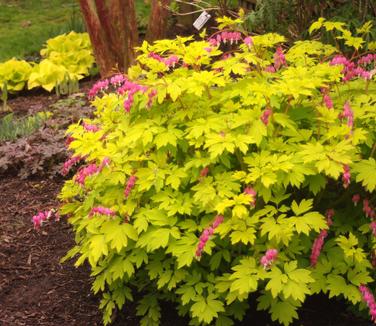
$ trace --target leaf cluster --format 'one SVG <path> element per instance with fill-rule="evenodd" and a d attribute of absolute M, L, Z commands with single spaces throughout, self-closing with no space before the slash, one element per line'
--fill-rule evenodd
<path fill-rule="evenodd" d="M 12 59 L 0 64 L 0 89 L 3 92 L 17 92 L 23 90 L 26 85 L 29 90 L 36 87 L 41 87 L 50 92 L 55 88 L 58 94 L 72 94 L 77 88 L 78 81 L 91 74 L 94 62 L 94 58 L 89 37 L 87 33 L 77 33 L 72 31 L 68 34 L 63 34 L 47 40 L 46 47 L 40 51 L 43 60 L 38 63 L 21 60 Z"/>

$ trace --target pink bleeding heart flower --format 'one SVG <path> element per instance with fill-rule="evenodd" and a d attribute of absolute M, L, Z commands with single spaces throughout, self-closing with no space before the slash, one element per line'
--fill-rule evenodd
<path fill-rule="evenodd" d="M 54 216 L 55 211 L 54 209 L 50 209 L 52 210 L 44 211 L 40 212 L 33 216 L 32 219 L 32 220 L 34 227 L 35 230 L 39 230 L 43 223 L 49 220 Z M 56 217 L 55 220 L 58 220 L 59 217 L 59 215 L 57 219 Z"/>
<path fill-rule="evenodd" d="M 265 254 L 261 259 L 260 262 L 264 269 L 270 268 L 274 261 L 277 259 L 278 255 L 278 250 L 276 249 L 268 249 Z"/>
<path fill-rule="evenodd" d="M 245 45 L 247 45 L 249 47 L 253 45 L 253 41 L 252 37 L 248 36 L 243 40 L 243 41 Z"/>
<path fill-rule="evenodd" d="M 197 246 L 195 254 L 196 258 L 200 258 L 207 242 L 213 234 L 215 229 L 221 224 L 224 220 L 223 216 L 219 215 L 217 215 L 214 220 L 211 226 L 210 226 L 203 231 L 199 239 L 199 242 Z"/>
<path fill-rule="evenodd" d="M 128 179 L 126 187 L 124 191 L 124 195 L 127 199 L 128 198 L 131 192 L 131 191 L 134 187 L 137 180 L 137 177 L 133 175 Z"/>
<path fill-rule="evenodd" d="M 350 169 L 348 165 L 343 165 L 343 177 L 342 175 L 343 187 L 347 189 L 350 184 L 351 180 L 351 174 Z"/>
<path fill-rule="evenodd" d="M 362 296 L 363 301 L 365 302 L 369 309 L 371 317 L 371 320 L 375 322 L 376 320 L 376 304 L 375 299 L 373 294 L 365 285 L 361 284 L 359 287 L 359 290 Z"/>
<path fill-rule="evenodd" d="M 256 202 L 256 197 L 257 193 L 256 190 L 251 187 L 247 187 L 244 189 L 244 193 L 250 195 L 252 198 L 251 202 L 250 200 L 250 205 L 253 206 L 255 206 Z"/>
<path fill-rule="evenodd" d="M 276 70 L 279 70 L 282 66 L 286 66 L 287 64 L 285 56 L 281 47 L 278 47 L 274 55 L 274 66 Z"/>
<path fill-rule="evenodd" d="M 352 197 L 352 202 L 354 203 L 354 207 L 355 205 L 356 207 L 359 202 L 361 198 L 359 194 L 354 194 Z"/>
<path fill-rule="evenodd" d="M 269 119 L 273 112 L 272 111 L 269 107 L 268 109 L 264 110 L 264 111 L 261 117 L 260 118 L 263 123 L 267 126 L 269 123 Z"/>
<path fill-rule="evenodd" d="M 64 161 L 63 168 L 61 174 L 64 176 L 68 174 L 71 168 L 83 159 L 80 155 L 76 155 L 78 156 L 73 156 L 65 162 Z"/>
<path fill-rule="evenodd" d="M 94 215 L 98 215 L 115 216 L 116 214 L 116 212 L 108 208 L 102 206 L 99 206 L 92 208 L 89 214 L 89 217 L 93 217 Z"/>
<path fill-rule="evenodd" d="M 324 245 L 324 241 L 328 234 L 327 230 L 322 230 L 318 236 L 315 240 L 313 244 L 310 258 L 311 264 L 312 267 L 316 266 L 319 257 L 323 246 Z"/>

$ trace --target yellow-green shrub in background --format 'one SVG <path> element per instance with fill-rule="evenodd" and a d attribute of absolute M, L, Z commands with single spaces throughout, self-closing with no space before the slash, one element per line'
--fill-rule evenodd
<path fill-rule="evenodd" d="M 48 59 L 55 64 L 66 68 L 72 78 L 76 78 L 79 80 L 90 74 L 90 70 L 94 63 L 94 57 L 93 57 L 91 45 L 89 37 L 87 33 L 76 33 L 72 31 L 68 34 L 64 34 L 48 40 L 45 48 L 40 51 L 41 57 Z"/>
<path fill-rule="evenodd" d="M 0 63 L 0 91 L 6 86 L 7 92 L 14 92 L 21 91 L 24 87 L 29 77 L 32 70 L 32 66 L 27 62 L 23 60 L 11 59 L 3 63 Z"/>
<path fill-rule="evenodd" d="M 72 89 L 72 84 L 74 87 L 78 85 L 78 81 L 86 76 L 90 75 L 90 71 L 94 63 L 94 59 L 89 37 L 87 33 L 79 33 L 71 32 L 68 34 L 64 34 L 48 40 L 45 48 L 40 51 L 43 58 L 39 64 L 33 63 L 29 63 L 23 60 L 12 59 L 0 64 L 0 90 L 4 89 L 4 91 L 15 92 L 22 90 L 27 82 L 29 90 L 35 87 L 42 87 L 49 92 L 56 88 L 58 92 L 63 92 L 63 89 Z"/>
<path fill-rule="evenodd" d="M 67 69 L 63 65 L 58 65 L 47 59 L 41 61 L 39 65 L 35 65 L 31 74 L 28 81 L 28 88 L 30 89 L 41 86 L 46 90 L 50 92 L 57 86 L 60 84 L 68 77 L 69 73 Z"/>
<path fill-rule="evenodd" d="M 77 85 L 78 81 L 86 76 L 90 75 L 90 70 L 94 64 L 94 60 L 89 37 L 87 33 L 79 33 L 71 32 L 68 34 L 64 34 L 48 40 L 45 48 L 39 51 L 43 58 L 39 65 L 35 66 L 29 80 L 28 85 L 29 89 L 40 86 L 49 91 L 55 88 L 60 92 L 59 88 L 64 85 L 64 90 L 66 85 Z"/>

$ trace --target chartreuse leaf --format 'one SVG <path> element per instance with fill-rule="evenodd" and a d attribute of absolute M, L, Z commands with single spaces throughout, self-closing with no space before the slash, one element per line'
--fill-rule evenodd
<path fill-rule="evenodd" d="M 287 298 L 291 297 L 293 299 L 302 302 L 305 300 L 305 296 L 311 293 L 307 285 L 310 283 L 314 282 L 314 279 L 310 276 L 311 272 L 305 269 L 297 269 L 297 261 L 292 261 L 289 263 L 285 263 L 284 268 L 285 274 L 277 267 L 273 266 L 268 276 L 270 279 L 265 288 L 266 290 L 270 290 L 273 298 L 277 298 L 280 293 L 283 293 L 284 297 Z"/>
<path fill-rule="evenodd" d="M 190 309 L 193 317 L 196 317 L 200 322 L 204 322 L 208 324 L 212 322 L 214 318 L 218 318 L 218 313 L 226 311 L 224 309 L 223 301 L 217 300 L 217 296 L 213 294 L 209 294 L 206 298 L 202 296 L 198 296 L 194 299 L 195 303 L 191 307 Z"/>
<path fill-rule="evenodd" d="M 374 191 L 376 188 L 376 160 L 372 158 L 367 159 L 369 160 L 363 160 L 355 164 L 352 170 L 353 173 L 356 174 L 356 180 L 357 182 L 361 182 L 364 187 L 370 192 Z"/>
<path fill-rule="evenodd" d="M 173 255 L 177 258 L 178 266 L 177 268 L 179 269 L 185 266 L 189 266 L 192 264 L 199 239 L 192 233 L 187 234 L 189 235 L 184 236 L 177 240 L 174 244 L 169 247 L 169 251 L 171 251 Z"/>
<path fill-rule="evenodd" d="M 111 322 L 111 318 L 112 312 L 115 307 L 115 303 L 112 299 L 110 293 L 104 293 L 102 298 L 100 302 L 99 308 L 102 309 L 103 313 L 103 321 L 105 325 L 109 324 Z"/>
<path fill-rule="evenodd" d="M 234 321 L 228 317 L 222 314 L 220 314 L 216 321 L 215 325 L 218 326 L 230 326 L 234 325 Z"/>
<path fill-rule="evenodd" d="M 317 22 L 312 23 L 310 27 L 309 28 L 309 32 L 310 34 L 314 32 L 316 30 L 320 29 L 322 27 L 325 20 L 325 18 L 321 17 L 316 21 Z"/>
<path fill-rule="evenodd" d="M 127 247 L 128 241 L 129 238 L 136 241 L 138 238 L 137 232 L 132 225 L 126 223 L 122 223 L 118 220 L 110 220 L 112 221 L 107 221 L 102 225 L 101 230 L 104 234 L 106 242 L 110 244 L 110 248 L 115 249 L 119 253 L 123 248 Z"/>
<path fill-rule="evenodd" d="M 298 318 L 297 309 L 298 308 L 290 303 L 291 302 L 285 301 L 280 301 L 273 304 L 270 309 L 271 315 L 273 321 L 277 320 L 281 323 L 286 326 L 290 324 L 293 320 Z"/>
<path fill-rule="evenodd" d="M 290 216 L 289 221 L 293 227 L 294 226 L 297 233 L 303 233 L 307 235 L 308 235 L 311 230 L 318 232 L 323 229 L 327 229 L 327 224 L 326 219 L 324 216 L 317 212 L 309 212 L 301 216 L 297 216 L 291 217 Z"/>
<path fill-rule="evenodd" d="M 176 291 L 177 294 L 181 294 L 181 300 L 183 305 L 187 305 L 189 302 L 194 301 L 194 300 L 196 297 L 196 291 L 194 287 L 189 285 L 185 285 L 183 286 L 178 288 Z"/>
<path fill-rule="evenodd" d="M 362 248 L 355 248 L 358 244 L 358 240 L 356 236 L 355 236 L 350 232 L 348 238 L 342 235 L 337 237 L 336 241 L 339 246 L 343 250 L 345 257 L 353 258 L 354 259 L 359 262 L 363 262 L 366 258 L 365 254 Z"/>
<path fill-rule="evenodd" d="M 136 314 L 139 316 L 143 316 L 141 320 L 140 325 L 145 326 L 155 326 L 159 325 L 160 317 L 161 319 L 160 307 L 157 300 L 156 295 L 155 297 L 153 294 L 149 294 L 144 296 L 143 297 L 139 302 L 137 306 L 137 309 Z"/>
<path fill-rule="evenodd" d="M 258 286 L 258 280 L 260 279 L 258 267 L 256 265 L 256 260 L 252 257 L 248 257 L 241 260 L 239 265 L 234 266 L 232 269 L 234 272 L 229 279 L 233 281 L 230 288 L 230 292 L 235 292 L 241 295 L 256 291 Z"/>
<path fill-rule="evenodd" d="M 98 235 L 93 235 L 90 240 L 89 251 L 90 249 L 89 256 L 89 261 L 92 266 L 94 266 L 103 255 L 107 255 L 108 253 L 108 244 L 107 244 L 105 235 L 101 234 L 96 234 Z"/>
<path fill-rule="evenodd" d="M 343 276 L 333 274 L 335 275 L 328 275 L 327 283 L 327 287 L 329 291 L 329 298 L 331 298 L 335 296 L 340 296 L 342 295 L 347 299 L 355 304 L 361 301 L 361 295 L 359 291 L 358 286 L 355 286 L 351 284 L 348 284 Z"/>
<path fill-rule="evenodd" d="M 289 325 L 293 320 L 298 318 L 297 310 L 302 304 L 298 301 L 294 300 L 291 298 L 285 299 L 287 298 L 283 298 L 278 297 L 274 299 L 270 293 L 271 292 L 266 292 L 257 298 L 258 303 L 257 310 L 268 310 L 272 315 L 272 321 L 278 320 L 281 324 L 285 325 Z"/>
<path fill-rule="evenodd" d="M 168 244 L 171 237 L 176 239 L 180 238 L 180 233 L 176 227 L 170 228 L 159 228 L 151 227 L 140 236 L 137 242 L 137 246 L 144 248 L 149 252 L 154 251 L 159 248 L 165 248 Z"/>
<path fill-rule="evenodd" d="M 282 214 L 276 218 L 271 216 L 267 217 L 262 220 L 261 229 L 261 236 L 267 235 L 269 240 L 274 240 L 278 243 L 282 242 L 286 245 L 288 245 L 293 235 L 293 230 L 291 227 L 291 220 L 288 218 L 286 218 L 286 214 Z"/>
<path fill-rule="evenodd" d="M 304 199 L 300 202 L 299 206 L 294 200 L 292 203 L 291 207 L 293 212 L 298 216 L 306 212 L 311 209 L 313 204 L 313 200 L 311 199 L 308 200 Z"/>

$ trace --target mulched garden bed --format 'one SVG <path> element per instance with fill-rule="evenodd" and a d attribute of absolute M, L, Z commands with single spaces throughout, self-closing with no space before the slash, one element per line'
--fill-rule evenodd
<path fill-rule="evenodd" d="M 74 244 L 73 234 L 64 218 L 59 222 L 49 222 L 37 233 L 33 228 L 31 217 L 39 211 L 57 207 L 58 203 L 56 196 L 63 184 L 63 177 L 48 178 L 38 176 L 24 180 L 10 173 L 0 176 L 0 326 L 36 325 L 47 326 L 102 325 L 101 313 L 98 309 L 99 297 L 92 295 L 89 267 L 74 268 L 72 260 L 61 265 L 60 260 Z M 329 300 L 324 296 L 310 297 L 299 313 L 301 319 L 293 325 L 316 326 L 340 326 L 355 325 L 360 326 L 373 325 L 370 321 L 359 318 L 348 312 L 343 301 Z M 18 115 L 44 110 L 56 101 L 57 97 L 41 93 L 30 96 L 12 99 L 9 104 Z M 126 305 L 125 312 L 115 314 L 114 325 L 136 326 L 140 324 L 135 312 L 135 304 Z M 187 321 L 178 317 L 171 304 L 162 304 L 162 326 L 186 326 Z M 250 311 L 245 321 L 236 325 L 251 325 L 256 326 L 277 325 L 270 321 L 267 313 L 263 312 Z M 255 301 L 251 307 L 257 307 Z"/>

